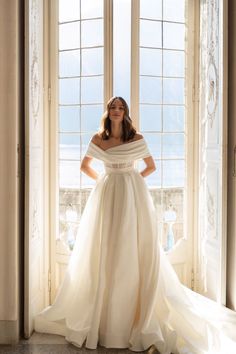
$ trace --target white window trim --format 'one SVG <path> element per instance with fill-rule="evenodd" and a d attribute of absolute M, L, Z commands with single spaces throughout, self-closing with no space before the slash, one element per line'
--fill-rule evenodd
<path fill-rule="evenodd" d="M 113 11 L 112 0 L 104 0 L 104 111 L 106 108 L 106 103 L 112 95 L 113 91 L 113 48 L 112 44 L 113 36 L 113 30 L 112 15 Z"/>
<path fill-rule="evenodd" d="M 131 5 L 131 76 L 130 80 L 131 84 L 131 103 L 130 107 L 131 115 L 134 125 L 139 132 L 140 127 L 139 126 L 139 59 L 138 61 L 139 55 L 139 0 L 132 0 Z"/>
<path fill-rule="evenodd" d="M 58 144 L 58 84 L 56 79 L 58 76 L 58 56 L 54 54 L 58 52 L 58 32 L 57 28 L 59 9 L 57 0 L 49 0 L 49 23 L 48 27 L 49 31 L 49 48 L 48 54 L 49 58 L 48 79 L 48 93 L 49 115 L 48 119 L 49 129 L 49 176 L 50 213 L 50 221 L 49 225 L 50 233 L 50 275 L 51 279 L 50 304 L 55 297 L 56 262 L 56 238 L 59 234 L 59 192 L 58 163 L 59 159 Z"/>
<path fill-rule="evenodd" d="M 187 70 L 186 77 L 190 76 L 192 78 L 187 81 L 187 112 L 188 116 L 193 118 L 190 121 L 191 126 L 188 132 L 188 139 L 187 152 L 188 150 L 187 161 L 188 171 L 189 175 L 187 189 L 189 192 L 187 198 L 186 204 L 189 211 L 187 217 L 188 223 L 186 227 L 191 233 L 193 241 L 192 246 L 193 264 L 192 275 L 193 279 L 192 288 L 194 291 L 198 291 L 198 276 L 199 272 L 198 263 L 199 252 L 198 227 L 198 209 L 199 187 L 199 28 L 200 22 L 199 15 L 200 11 L 199 10 L 200 4 L 199 0 L 194 1 L 188 0 L 188 26 L 192 23 L 191 29 L 189 28 L 189 46 L 187 50 L 188 53 L 192 53 L 190 58 L 190 54 L 188 55 Z"/>

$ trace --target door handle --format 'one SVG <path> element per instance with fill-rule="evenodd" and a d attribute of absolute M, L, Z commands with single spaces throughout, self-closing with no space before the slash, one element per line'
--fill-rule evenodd
<path fill-rule="evenodd" d="M 236 177 L 236 144 L 234 148 L 233 164 L 233 177 Z"/>

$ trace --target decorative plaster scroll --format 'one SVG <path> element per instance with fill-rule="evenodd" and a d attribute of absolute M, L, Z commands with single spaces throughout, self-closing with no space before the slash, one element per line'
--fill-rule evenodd
<path fill-rule="evenodd" d="M 31 3 L 31 10 L 30 8 L 31 19 L 30 26 L 31 24 L 30 41 L 30 45 L 31 43 L 30 50 L 30 101 L 31 113 L 33 121 L 32 129 L 36 129 L 37 123 L 39 119 L 40 95 L 40 71 L 39 73 L 40 68 L 39 64 L 40 54 L 40 32 L 39 34 L 40 28 L 39 19 L 40 9 L 38 0 L 33 0 L 29 3 Z"/>
<path fill-rule="evenodd" d="M 31 237 L 33 238 L 37 238 L 40 236 L 39 221 L 40 216 L 39 213 L 39 192 L 36 188 L 32 193 L 33 194 L 32 199 L 32 222 Z"/>
<path fill-rule="evenodd" d="M 208 6 L 207 13 L 208 16 L 207 19 L 209 25 L 208 38 L 208 51 L 209 55 L 213 55 L 218 51 L 219 41 L 219 1 L 217 0 L 211 0 L 206 2 Z"/>
<path fill-rule="evenodd" d="M 215 217 L 215 200 L 214 196 L 211 192 L 208 183 L 207 186 L 207 226 L 208 224 L 207 232 L 210 233 L 213 229 L 214 231 L 216 226 Z"/>
<path fill-rule="evenodd" d="M 31 67 L 31 90 L 32 106 L 32 110 L 34 125 L 34 130 L 36 127 L 37 123 L 39 114 L 40 96 L 39 76 L 39 70 L 37 58 L 35 57 L 32 62 Z"/>
<path fill-rule="evenodd" d="M 218 77 L 219 65 L 218 61 L 219 37 L 218 33 L 219 29 L 219 4 L 218 0 L 212 0 L 208 2 L 208 7 L 207 11 L 208 17 L 208 30 L 207 28 L 208 40 L 207 48 L 208 64 L 206 85 L 208 85 L 207 90 L 208 94 L 207 98 L 208 102 L 207 103 L 207 108 L 208 118 L 210 125 L 210 127 L 212 130 L 214 122 L 216 118 L 217 110 L 219 99 L 219 82 Z"/>
<path fill-rule="evenodd" d="M 214 61 L 213 57 L 212 56 L 209 63 L 207 76 L 208 78 L 208 99 L 207 106 L 208 118 L 210 121 L 210 126 L 212 129 L 214 121 L 217 109 L 219 97 L 219 91 L 218 74 L 215 62 Z"/>

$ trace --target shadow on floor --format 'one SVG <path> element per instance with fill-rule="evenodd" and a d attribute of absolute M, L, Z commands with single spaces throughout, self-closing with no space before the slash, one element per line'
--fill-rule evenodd
<path fill-rule="evenodd" d="M 108 353 L 112 354 L 128 354 L 135 353 L 127 349 L 110 349 L 99 346 L 95 350 L 91 350 L 86 348 L 79 348 L 69 343 L 61 336 L 53 335 L 49 334 L 33 333 L 30 339 L 26 340 L 26 339 L 21 340 L 19 344 L 15 345 L 0 345 L 0 353 L 3 354 L 73 354 L 77 353 L 84 354 L 104 354 Z M 139 353 L 148 353 L 146 351 Z"/>

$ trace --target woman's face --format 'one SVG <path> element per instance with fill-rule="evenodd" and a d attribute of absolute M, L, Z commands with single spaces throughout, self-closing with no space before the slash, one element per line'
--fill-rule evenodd
<path fill-rule="evenodd" d="M 111 121 L 121 122 L 123 120 L 125 112 L 125 109 L 123 104 L 119 99 L 115 99 L 112 103 L 109 110 L 109 116 Z"/>

